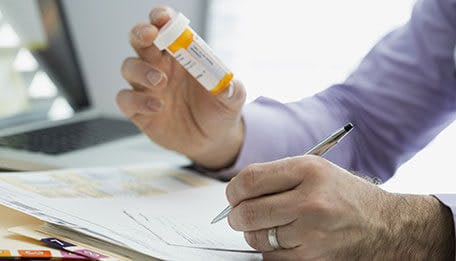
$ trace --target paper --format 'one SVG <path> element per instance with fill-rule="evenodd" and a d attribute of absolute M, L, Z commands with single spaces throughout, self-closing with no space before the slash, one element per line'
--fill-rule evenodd
<path fill-rule="evenodd" d="M 123 197 L 138 197 L 159 195 L 191 188 L 209 185 L 215 183 L 211 179 L 194 174 L 190 172 L 175 168 L 163 167 L 132 167 L 130 168 L 104 168 L 57 170 L 58 171 L 26 173 L 13 173 L 1 174 L 0 180 L 29 192 L 35 193 L 47 198 L 100 198 Z"/>
<path fill-rule="evenodd" d="M 139 212 L 134 214 L 126 212 L 129 216 L 155 236 L 159 237 L 162 240 L 171 245 L 198 248 L 221 250 L 238 251 L 257 252 L 247 244 L 241 232 L 236 232 L 229 227 L 226 221 L 220 222 L 216 224 L 211 224 L 207 222 L 206 217 L 202 217 L 198 219 L 179 218 L 163 216 L 155 217 L 149 217 Z"/>
<path fill-rule="evenodd" d="M 171 174 L 163 175 L 160 182 L 155 183 L 151 181 L 151 185 L 158 184 L 163 188 L 165 183 L 169 186 L 166 194 L 141 196 L 127 192 L 111 193 L 109 197 L 94 197 L 86 193 L 66 193 L 74 191 L 70 184 L 63 182 L 68 185 L 64 191 L 50 196 L 41 192 L 44 190 L 35 190 L 32 185 L 57 188 L 58 183 L 53 175 L 57 173 L 76 173 L 80 175 L 86 173 L 104 173 L 103 178 L 109 179 L 109 169 L 86 169 L 64 170 L 46 172 L 0 173 L 0 204 L 10 207 L 54 225 L 53 235 L 58 238 L 77 238 L 81 240 L 88 240 L 81 235 L 87 235 L 111 245 L 120 252 L 129 249 L 141 254 L 144 258 L 132 258 L 136 260 L 148 260 L 152 257 L 169 260 L 261 260 L 261 254 L 210 250 L 182 247 L 168 244 L 151 233 L 123 214 L 124 210 L 128 208 L 141 211 L 150 216 L 159 214 L 163 216 L 180 217 L 197 213 L 205 217 L 208 223 L 226 203 L 224 192 L 226 184 L 173 168 L 172 171 L 183 172 L 185 179 L 191 177 L 184 187 L 175 184 L 176 177 Z M 125 169 L 114 169 L 113 180 L 124 180 L 125 176 L 141 176 L 156 172 L 144 172 L 145 168 L 135 168 L 132 172 L 126 173 Z M 103 184 L 99 184 L 87 182 L 87 184 L 98 190 L 104 189 Z M 94 177 L 90 175 L 85 175 L 90 178 L 94 182 Z M 54 180 L 51 187 L 48 180 Z M 37 174 L 42 177 L 30 177 Z M 47 180 L 41 183 L 36 180 Z M 98 182 L 103 182 L 101 177 Z M 29 179 L 24 177 L 30 175 Z M 168 180 L 173 182 L 162 182 Z"/>
<path fill-rule="evenodd" d="M 234 251 L 255 251 L 246 242 L 242 233 L 234 231 L 230 228 L 226 220 L 215 224 L 210 223 L 213 217 L 228 203 L 225 197 L 225 192 L 226 184 L 217 184 L 212 186 L 195 190 L 184 191 L 166 195 L 153 199 L 148 205 L 130 206 L 124 210 L 126 215 L 150 232 L 150 236 L 158 238 L 171 245 L 205 249 L 210 249 Z M 179 202 L 179 205 L 170 205 L 169 202 Z"/>

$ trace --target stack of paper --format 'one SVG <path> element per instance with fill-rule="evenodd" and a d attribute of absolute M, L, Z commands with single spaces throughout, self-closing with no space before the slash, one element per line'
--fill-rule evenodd
<path fill-rule="evenodd" d="M 96 260 L 150 260 L 154 257 L 169 260 L 256 260 L 262 257 L 246 244 L 242 234 L 231 230 L 225 221 L 215 225 L 210 225 L 210 221 L 227 203 L 224 192 L 226 184 L 178 168 L 153 166 L 144 167 L 60 170 L 48 172 L 22 173 L 1 173 L 0 178 L 0 203 L 46 222 L 44 225 L 40 224 L 11 228 L 11 232 L 41 241 L 49 245 L 81 256 L 94 254 Z"/>

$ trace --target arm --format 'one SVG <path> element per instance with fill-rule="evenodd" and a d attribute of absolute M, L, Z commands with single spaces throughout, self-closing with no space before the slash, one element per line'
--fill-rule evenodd
<path fill-rule="evenodd" d="M 356 132 L 348 136 L 344 142 L 328 155 L 329 159 L 344 167 L 384 179 L 389 178 L 400 164 L 409 159 L 455 119 L 456 105 L 456 90 L 455 65 L 453 56 L 456 43 L 456 0 L 422 0 L 417 3 L 411 21 L 403 27 L 388 35 L 373 49 L 344 84 L 337 85 L 313 97 L 294 103 L 284 105 L 267 99 L 260 99 L 246 108 L 244 115 L 246 127 L 245 141 L 234 169 L 240 169 L 253 162 L 261 162 L 303 153 L 326 134 L 351 120 L 357 127 Z M 316 167 L 302 165 L 302 159 L 289 159 L 284 168 L 280 168 L 280 162 L 253 165 L 245 169 L 227 187 L 227 195 L 233 208 L 229 223 L 237 230 L 245 231 L 247 241 L 256 248 L 266 252 L 264 258 L 281 259 L 288 257 L 300 257 L 304 254 L 336 253 L 337 257 L 376 259 L 419 259 L 446 260 L 454 258 L 454 221 L 449 208 L 456 211 L 456 195 L 437 195 L 440 202 L 432 196 L 402 195 L 387 193 L 341 173 L 327 178 L 333 171 L 324 168 L 327 163 L 318 159 L 313 160 Z M 295 239 L 289 247 L 295 248 L 271 252 L 264 231 L 257 233 L 249 232 L 259 227 L 238 227 L 243 224 L 259 225 L 255 220 L 271 220 L 264 211 L 279 220 L 300 217 L 304 220 L 297 227 L 306 233 L 293 234 L 293 228 L 283 232 L 282 240 L 287 248 L 287 239 Z M 296 176 L 302 179 L 303 190 L 292 197 L 293 204 L 278 201 L 288 192 L 275 193 L 256 191 L 267 188 L 267 184 L 281 184 L 287 175 L 294 177 L 290 192 L 296 190 Z M 304 237 L 325 221 L 329 221 L 321 229 L 323 239 L 337 238 L 337 232 L 328 231 L 328 227 L 343 223 L 352 228 L 361 227 L 352 234 L 346 229 L 343 239 L 333 242 L 321 241 Z M 289 211 L 279 211 L 283 216 L 274 212 L 289 206 Z M 280 181 L 274 180 L 278 172 L 282 172 Z M 317 246 L 309 250 L 304 247 L 313 243 Z M 281 224 L 274 222 L 265 227 L 273 227 Z M 339 246 L 338 242 L 348 242 L 347 246 Z M 308 215 L 318 215 L 308 222 Z M 274 122 L 269 122 L 268 118 L 274 118 Z M 230 175 L 228 171 L 220 175 Z M 310 194 L 315 198 L 303 196 Z M 365 235 L 361 239 L 356 235 Z M 273 200 L 271 194 L 277 197 Z"/>
<path fill-rule="evenodd" d="M 456 0 L 422 0 L 417 3 L 409 23 L 388 35 L 375 46 L 345 83 L 334 86 L 314 96 L 295 103 L 282 104 L 262 97 L 244 109 L 245 135 L 244 144 L 233 170 L 219 174 L 229 176 L 253 162 L 265 162 L 289 156 L 302 154 L 319 140 L 348 121 L 352 121 L 356 127 L 353 134 L 348 136 L 341 144 L 327 155 L 328 159 L 346 168 L 386 180 L 393 175 L 398 166 L 406 161 L 427 144 L 442 130 L 455 119 L 455 102 L 456 90 L 455 65 L 453 57 L 456 40 Z M 351 153 L 340 153 L 348 150 Z"/>

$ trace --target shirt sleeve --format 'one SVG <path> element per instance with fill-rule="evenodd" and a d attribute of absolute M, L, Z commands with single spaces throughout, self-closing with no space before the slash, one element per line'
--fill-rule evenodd
<path fill-rule="evenodd" d="M 384 181 L 391 177 L 399 166 L 411 158 L 456 118 L 456 83 L 454 54 L 456 42 L 456 0 L 419 0 L 416 4 L 410 21 L 402 27 L 384 37 L 363 60 L 355 72 L 342 84 L 336 85 L 314 96 L 294 103 L 284 104 L 265 98 L 260 98 L 246 107 L 243 115 L 245 124 L 245 140 L 237 161 L 231 168 L 211 174 L 220 178 L 228 179 L 250 163 L 264 162 L 286 157 L 302 154 L 318 141 L 347 122 L 352 122 L 355 126 L 353 133 L 349 135 L 335 148 L 327 154 L 327 158 L 343 167 Z M 453 212 L 456 218 L 456 194 L 434 195 Z"/>
<path fill-rule="evenodd" d="M 231 168 L 210 174 L 215 177 L 228 179 L 251 163 L 265 162 L 302 154 L 327 135 L 340 128 L 347 122 L 352 122 L 356 128 L 340 144 L 327 153 L 326 158 L 347 169 L 385 181 L 392 176 L 398 167 L 408 160 L 431 141 L 437 134 L 454 121 L 456 113 L 456 83 L 454 54 L 456 42 L 456 0 L 419 0 L 415 5 L 410 22 L 387 35 L 375 46 L 343 84 L 335 85 L 320 93 L 293 103 L 283 104 L 267 98 L 260 98 L 245 107 L 243 114 L 245 125 L 245 139 L 237 160 Z"/>

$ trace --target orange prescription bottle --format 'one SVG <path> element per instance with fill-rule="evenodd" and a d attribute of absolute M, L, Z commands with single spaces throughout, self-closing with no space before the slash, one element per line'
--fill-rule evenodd
<path fill-rule="evenodd" d="M 218 94 L 227 88 L 232 86 L 233 73 L 217 58 L 207 44 L 189 27 L 190 21 L 180 12 L 161 28 L 153 43 L 161 50 L 165 50 L 175 58 L 200 84 L 213 94 Z"/>

